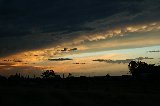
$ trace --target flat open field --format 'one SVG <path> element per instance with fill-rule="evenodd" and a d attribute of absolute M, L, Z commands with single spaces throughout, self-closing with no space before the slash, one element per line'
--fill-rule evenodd
<path fill-rule="evenodd" d="M 9 83 L 0 85 L 0 106 L 134 106 L 138 105 L 145 106 L 151 106 L 160 105 L 160 83 L 159 81 L 137 80 L 120 80 L 118 79 L 114 80 L 92 79 L 93 80 L 87 79 L 79 80 L 75 79 L 71 79 L 71 80 L 47 82 L 39 82 L 17 83 L 19 84 L 13 83 Z"/>

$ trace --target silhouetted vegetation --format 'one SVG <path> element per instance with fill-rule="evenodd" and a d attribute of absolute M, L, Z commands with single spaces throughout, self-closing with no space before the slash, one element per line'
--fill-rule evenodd
<path fill-rule="evenodd" d="M 56 75 L 54 71 L 52 70 L 48 70 L 44 72 L 43 72 L 41 76 L 43 77 L 41 78 L 48 79 L 52 79 L 55 78 L 53 79 L 60 78 L 60 75 Z"/>
<path fill-rule="evenodd" d="M 160 66 L 155 66 L 155 64 L 148 64 L 144 62 L 138 61 L 140 62 L 131 61 L 128 66 L 130 71 L 130 72 L 134 78 L 146 78 L 144 77 L 148 78 L 146 77 L 151 78 L 159 78 L 160 76 Z"/>
<path fill-rule="evenodd" d="M 104 106 L 108 105 L 123 106 L 128 105 L 132 106 L 141 105 L 155 105 L 159 104 L 160 92 L 160 87 L 159 80 L 152 79 L 146 80 L 137 79 L 137 77 L 144 77 L 140 75 L 143 73 L 158 73 L 159 66 L 149 65 L 147 63 L 137 62 L 132 61 L 129 65 L 129 68 L 132 75 L 112 76 L 109 73 L 105 76 L 101 76 L 85 77 L 87 76 L 74 77 L 70 72 L 66 78 L 65 78 L 63 73 L 62 79 L 59 74 L 58 76 L 53 70 L 47 70 L 42 73 L 41 77 L 31 77 L 27 76 L 25 77 L 18 73 L 14 75 L 9 76 L 8 78 L 0 76 L 0 106 L 54 106 L 59 106 L 74 105 L 78 106 L 91 105 L 97 106 L 98 105 L 104 105 Z"/>

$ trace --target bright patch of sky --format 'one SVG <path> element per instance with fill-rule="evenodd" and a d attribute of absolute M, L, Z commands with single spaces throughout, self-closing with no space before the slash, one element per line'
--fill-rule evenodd
<path fill-rule="evenodd" d="M 59 58 L 81 58 L 90 57 L 103 55 L 118 54 L 122 55 L 124 56 L 120 58 L 127 59 L 131 59 L 141 57 L 151 57 L 156 59 L 160 58 L 160 53 L 158 52 L 148 52 L 151 51 L 156 51 L 160 50 L 160 46 L 151 46 L 151 47 L 135 48 L 128 49 L 114 50 L 106 51 L 92 52 L 84 53 L 69 55 L 61 57 Z"/>

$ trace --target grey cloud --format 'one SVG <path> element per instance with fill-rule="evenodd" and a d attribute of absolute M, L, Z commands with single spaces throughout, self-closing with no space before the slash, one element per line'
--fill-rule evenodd
<path fill-rule="evenodd" d="M 149 59 L 153 59 L 155 58 L 145 57 L 139 57 L 135 59 L 140 60 Z"/>
<path fill-rule="evenodd" d="M 107 59 L 109 60 L 102 59 L 98 59 L 96 60 L 92 60 L 95 61 L 101 62 L 112 63 L 116 63 L 120 64 L 121 63 L 125 64 L 131 62 L 129 61 L 134 61 L 136 59 L 132 59 L 120 60 L 115 60 Z"/>
<path fill-rule="evenodd" d="M 160 50 L 151 50 L 153 51 L 149 51 L 147 52 L 153 53 L 160 52 Z"/>
<path fill-rule="evenodd" d="M 57 58 L 55 59 L 47 59 L 50 61 L 65 61 L 72 60 L 74 59 L 66 58 Z"/>
<path fill-rule="evenodd" d="M 77 63 L 72 63 L 77 65 L 80 64 L 85 64 L 87 63 L 83 63 L 75 62 Z"/>
<path fill-rule="evenodd" d="M 59 51 L 64 52 L 68 52 L 77 51 L 79 49 L 77 48 L 65 48 L 61 50 L 56 50 Z"/>
<path fill-rule="evenodd" d="M 153 0 L 155 1 L 147 0 L 136 0 L 132 1 L 126 0 L 100 0 L 102 1 L 96 0 L 77 0 L 79 1 L 71 0 L 45 0 L 47 1 L 41 0 L 13 0 L 0 0 L 0 48 L 1 48 L 0 52 L 0 56 L 3 56 L 23 51 L 28 50 L 32 50 L 41 48 L 45 48 L 52 45 L 53 46 L 75 39 L 82 34 L 87 33 L 93 33 L 100 32 L 104 30 L 113 28 L 118 27 L 122 27 L 126 25 L 130 25 L 155 21 L 159 21 L 160 11 L 159 13 L 160 5 L 159 0 Z"/>
<path fill-rule="evenodd" d="M 136 60 L 140 61 L 148 59 L 153 59 L 155 58 L 145 57 L 137 57 L 139 58 L 131 59 L 120 60 L 116 60 L 106 59 L 108 60 L 104 59 L 97 59 L 92 61 L 96 61 L 101 62 L 111 63 L 115 63 L 118 64 L 116 63 L 121 64 L 119 63 L 127 64 L 132 61 L 138 61 Z"/>

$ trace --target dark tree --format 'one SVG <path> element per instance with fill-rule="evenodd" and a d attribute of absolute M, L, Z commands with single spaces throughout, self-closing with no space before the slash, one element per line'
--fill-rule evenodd
<path fill-rule="evenodd" d="M 68 76 L 68 78 L 73 77 L 71 73 L 69 73 Z"/>
<path fill-rule="evenodd" d="M 7 80 L 6 77 L 0 75 L 0 82 L 6 80 Z"/>
<path fill-rule="evenodd" d="M 139 62 L 131 61 L 128 66 L 131 74 L 132 74 L 132 76 L 137 78 L 140 77 L 138 78 L 145 76 L 160 76 L 160 66 L 153 66 L 156 64 L 148 64 L 144 62 L 138 61 Z"/>
<path fill-rule="evenodd" d="M 110 78 L 110 74 L 108 73 L 106 76 L 106 78 Z"/>
<path fill-rule="evenodd" d="M 45 70 L 47 71 L 43 72 L 41 76 L 45 79 L 51 78 L 55 78 L 56 76 L 55 72 L 52 70 Z"/>
<path fill-rule="evenodd" d="M 134 61 L 131 61 L 128 66 L 129 69 L 131 74 L 133 75 L 131 76 L 135 76 L 134 77 L 138 75 L 138 68 L 137 70 L 138 66 L 138 63 Z"/>

